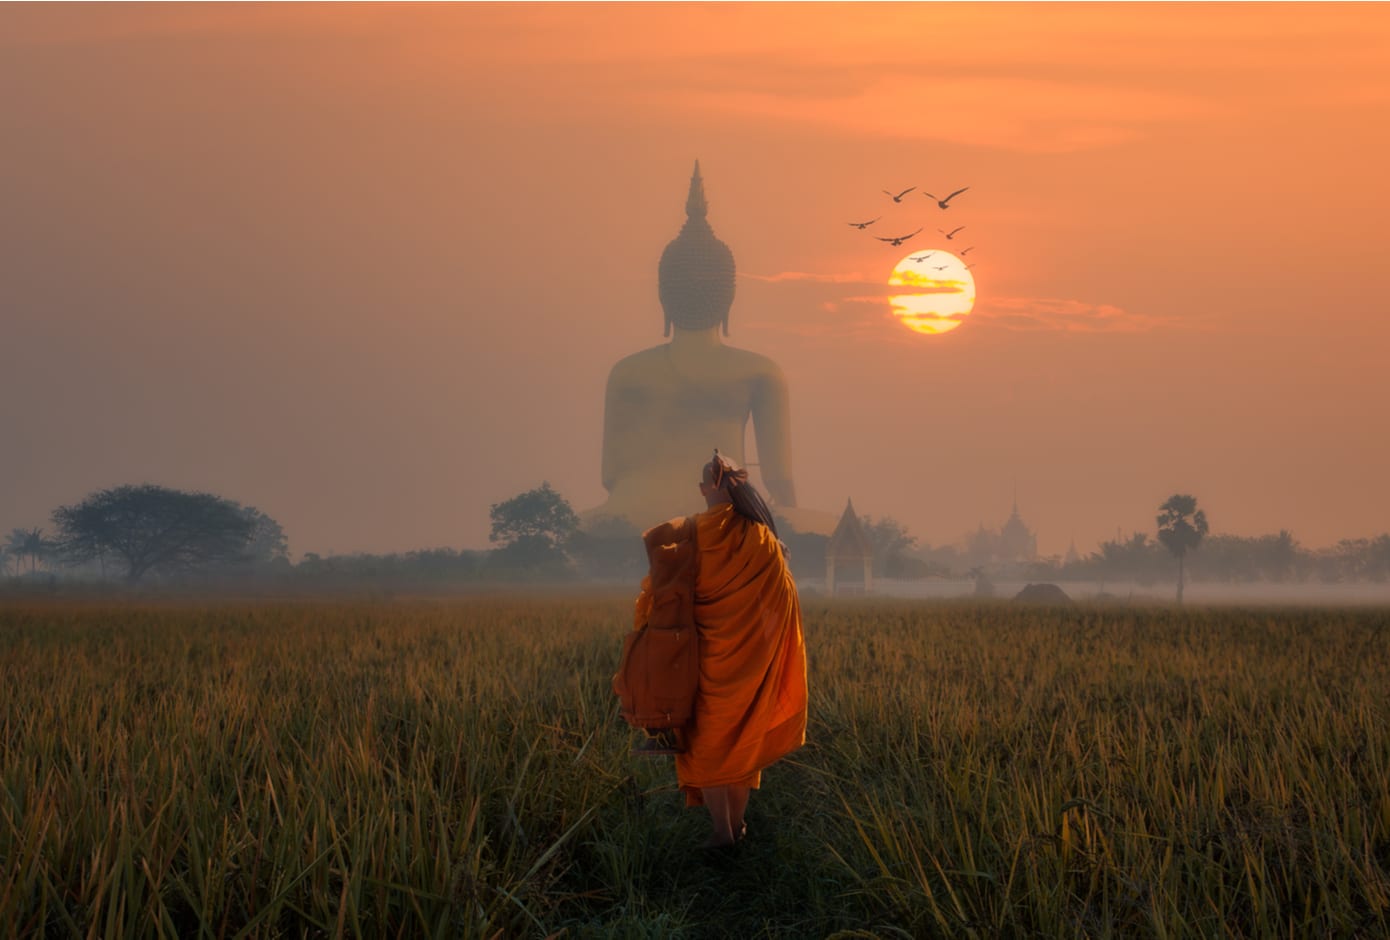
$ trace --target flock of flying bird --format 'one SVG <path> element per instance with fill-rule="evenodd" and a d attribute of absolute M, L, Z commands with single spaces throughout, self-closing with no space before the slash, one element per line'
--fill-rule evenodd
<path fill-rule="evenodd" d="M 921 194 L 934 201 L 941 211 L 949 209 L 951 200 L 969 190 L 968 186 L 955 190 L 943 198 L 923 190 Z M 921 226 L 916 230 L 906 235 L 885 237 L 872 236 L 878 240 L 897 247 L 921 232 L 925 226 Z M 881 191 L 896 204 L 902 204 L 904 197 L 918 188 L 910 187 L 897 193 L 887 190 Z M 880 220 L 881 216 L 862 222 L 848 222 L 850 226 L 862 231 Z M 938 228 L 948 241 L 953 241 L 956 235 L 966 227 L 962 225 L 949 230 Z M 911 256 L 911 261 L 921 264 L 934 253 L 932 251 L 920 256 Z M 957 253 L 962 258 L 975 248 L 970 246 Z M 934 267 L 939 271 L 945 270 L 949 265 Z M 974 267 L 974 263 L 965 265 L 967 270 Z"/>

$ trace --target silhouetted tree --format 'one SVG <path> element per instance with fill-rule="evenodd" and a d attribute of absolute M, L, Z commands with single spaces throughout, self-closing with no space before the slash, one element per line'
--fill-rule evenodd
<path fill-rule="evenodd" d="M 1300 550 L 1297 542 L 1289 530 L 1281 530 L 1277 535 L 1263 536 L 1258 540 L 1260 555 L 1261 569 L 1265 576 L 1277 582 L 1287 581 L 1292 575 L 1299 559 Z"/>
<path fill-rule="evenodd" d="M 1390 534 L 1383 534 L 1372 539 L 1342 539 L 1328 552 L 1327 565 L 1335 574 L 1331 577 L 1324 575 L 1324 580 L 1367 580 L 1382 582 L 1390 579 Z"/>
<path fill-rule="evenodd" d="M 27 536 L 27 530 L 20 528 L 13 528 L 7 537 L 3 547 L 4 557 L 14 559 L 14 573 L 17 578 L 21 573 L 21 553 L 23 544 Z"/>
<path fill-rule="evenodd" d="M 125 566 L 125 582 L 135 584 L 150 572 L 171 574 L 190 572 L 220 563 L 247 561 L 247 550 L 257 525 L 256 517 L 238 503 L 206 493 L 191 493 L 147 484 L 122 486 L 94 493 L 76 505 L 59 507 L 51 514 L 59 533 L 59 546 L 64 557 L 75 564 L 103 557 L 118 558 Z"/>
<path fill-rule="evenodd" d="M 497 557 L 509 565 L 526 568 L 564 562 L 566 547 L 579 529 L 579 519 L 569 503 L 552 488 L 546 481 L 541 486 L 490 507 L 491 529 L 488 541 L 501 544 Z"/>
<path fill-rule="evenodd" d="M 53 542 L 44 537 L 42 528 L 36 527 L 32 529 L 14 528 L 8 537 L 6 546 L 7 552 L 15 558 L 15 572 L 17 576 L 23 572 L 19 564 L 23 558 L 29 558 L 30 573 L 36 572 L 38 563 L 50 555 L 53 549 Z"/>
<path fill-rule="evenodd" d="M 253 563 L 265 565 L 282 565 L 289 561 L 287 538 L 280 524 L 272 518 L 254 507 L 241 507 L 242 513 L 251 525 L 251 533 L 248 539 L 245 552 L 247 559 Z"/>
<path fill-rule="evenodd" d="M 1177 602 L 1182 604 L 1184 589 L 1184 560 L 1187 553 L 1196 549 L 1208 531 L 1208 524 L 1204 511 L 1198 509 L 1195 497 L 1184 494 L 1174 494 L 1160 506 L 1157 518 L 1158 540 L 1178 559 Z"/>
<path fill-rule="evenodd" d="M 885 517 L 875 520 L 870 516 L 861 516 L 861 526 L 872 549 L 874 570 L 888 577 L 899 577 L 901 573 L 905 551 L 916 546 L 917 538 L 909 534 L 903 526 L 891 517 Z"/>
<path fill-rule="evenodd" d="M 1070 567 L 1071 573 L 1095 578 L 1101 581 L 1133 581 L 1143 584 L 1150 584 L 1158 575 L 1162 562 L 1162 545 L 1156 541 L 1152 541 L 1146 533 L 1136 532 L 1126 539 L 1118 533 L 1115 539 L 1100 543 L 1099 550 L 1076 562 Z"/>
<path fill-rule="evenodd" d="M 313 552 L 304 553 L 297 564 L 286 568 L 279 583 L 319 589 L 360 591 L 366 589 L 385 592 L 399 590 L 420 591 L 477 581 L 487 556 L 485 552 L 457 551 L 448 547 L 382 555 L 359 553 L 323 556 Z"/>
<path fill-rule="evenodd" d="M 1373 580 L 1383 582 L 1390 578 L 1390 534 L 1383 534 L 1368 541 L 1363 563 L 1363 574 Z"/>

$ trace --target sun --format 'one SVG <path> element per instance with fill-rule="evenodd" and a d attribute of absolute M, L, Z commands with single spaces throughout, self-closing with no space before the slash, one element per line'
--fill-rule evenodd
<path fill-rule="evenodd" d="M 972 310 L 976 299 L 974 279 L 964 262 L 948 251 L 935 249 L 907 255 L 897 263 L 888 280 L 889 286 L 909 289 L 889 298 L 893 314 L 907 327 L 919 333 L 937 335 L 949 332 L 959 327 Z"/>

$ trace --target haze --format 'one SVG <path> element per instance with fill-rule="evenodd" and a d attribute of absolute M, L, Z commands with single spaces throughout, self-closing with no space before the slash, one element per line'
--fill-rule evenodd
<path fill-rule="evenodd" d="M 796 489 L 802 506 L 894 517 L 932 545 L 1005 520 L 1015 495 L 1044 555 L 1153 527 L 1157 505 L 1175 491 L 1196 494 L 1216 533 L 1251 535 L 1288 529 L 1307 547 L 1390 531 L 1386 295 L 1390 9 L 1384 5 L 646 5 L 5 6 L 0 14 L 0 527 L 46 525 L 49 511 L 100 488 L 143 481 L 216 493 L 257 507 L 283 523 L 294 554 L 487 546 L 488 507 L 547 480 L 579 510 L 603 502 L 599 473 L 605 376 L 619 357 L 662 341 L 656 260 L 679 229 L 692 163 L 700 159 L 715 233 L 732 248 L 740 271 L 728 342 L 775 358 L 790 382 Z M 979 302 L 963 327 L 935 338 L 911 333 L 891 317 L 886 278 L 903 253 L 845 224 L 890 209 L 882 189 L 969 187 L 946 211 L 917 206 L 914 219 L 968 224 Z"/>

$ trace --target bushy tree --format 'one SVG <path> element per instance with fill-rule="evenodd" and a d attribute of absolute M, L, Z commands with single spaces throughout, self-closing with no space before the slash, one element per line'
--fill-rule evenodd
<path fill-rule="evenodd" d="M 1331 569 L 1336 572 L 1336 580 L 1368 580 L 1378 582 L 1390 581 L 1390 534 L 1383 534 L 1371 539 L 1344 539 L 1328 552 Z"/>
<path fill-rule="evenodd" d="M 881 573 L 886 577 L 900 576 L 906 551 L 917 546 L 917 538 L 909 534 L 904 526 L 891 517 L 884 517 L 876 520 L 866 515 L 861 518 L 861 526 L 871 546 L 874 570 Z"/>
<path fill-rule="evenodd" d="M 258 524 L 256 514 L 235 502 L 205 493 L 191 493 L 150 484 L 121 486 L 96 492 L 75 505 L 58 507 L 51 515 L 59 534 L 57 541 L 62 555 L 73 564 L 110 558 L 124 565 L 124 581 L 133 585 L 150 573 L 173 574 L 187 573 L 223 563 L 248 561 L 248 549 Z"/>
<path fill-rule="evenodd" d="M 1185 494 L 1174 494 L 1160 506 L 1157 518 L 1158 540 L 1178 559 L 1177 602 L 1182 604 L 1184 589 L 1184 560 L 1187 553 L 1196 549 L 1209 530 L 1205 512 L 1198 509 L 1195 497 Z"/>
<path fill-rule="evenodd" d="M 254 507 L 245 506 L 240 509 L 251 526 L 251 532 L 247 542 L 245 554 L 248 560 L 255 564 L 282 566 L 288 563 L 289 558 L 287 538 L 280 524 L 274 519 Z"/>
<path fill-rule="evenodd" d="M 1159 573 L 1162 563 L 1162 544 L 1150 539 L 1146 533 L 1137 532 L 1126 538 L 1118 534 L 1115 539 L 1101 542 L 1097 551 L 1067 567 L 1072 575 L 1091 577 L 1103 581 L 1132 581 L 1142 584 L 1150 584 Z"/>
<path fill-rule="evenodd" d="M 566 548 L 579 529 L 579 519 L 569 503 L 544 481 L 540 487 L 527 491 L 501 503 L 493 504 L 490 509 L 491 527 L 489 541 L 501 544 L 497 556 L 507 567 L 535 568 L 564 562 Z"/>
<path fill-rule="evenodd" d="M 1251 537 L 1231 535 L 1211 535 L 1201 542 L 1200 566 L 1195 559 L 1190 566 L 1191 570 L 1207 579 L 1240 582 L 1264 580 L 1282 582 L 1298 577 L 1309 567 L 1310 556 L 1287 529 L 1278 533 Z"/>

